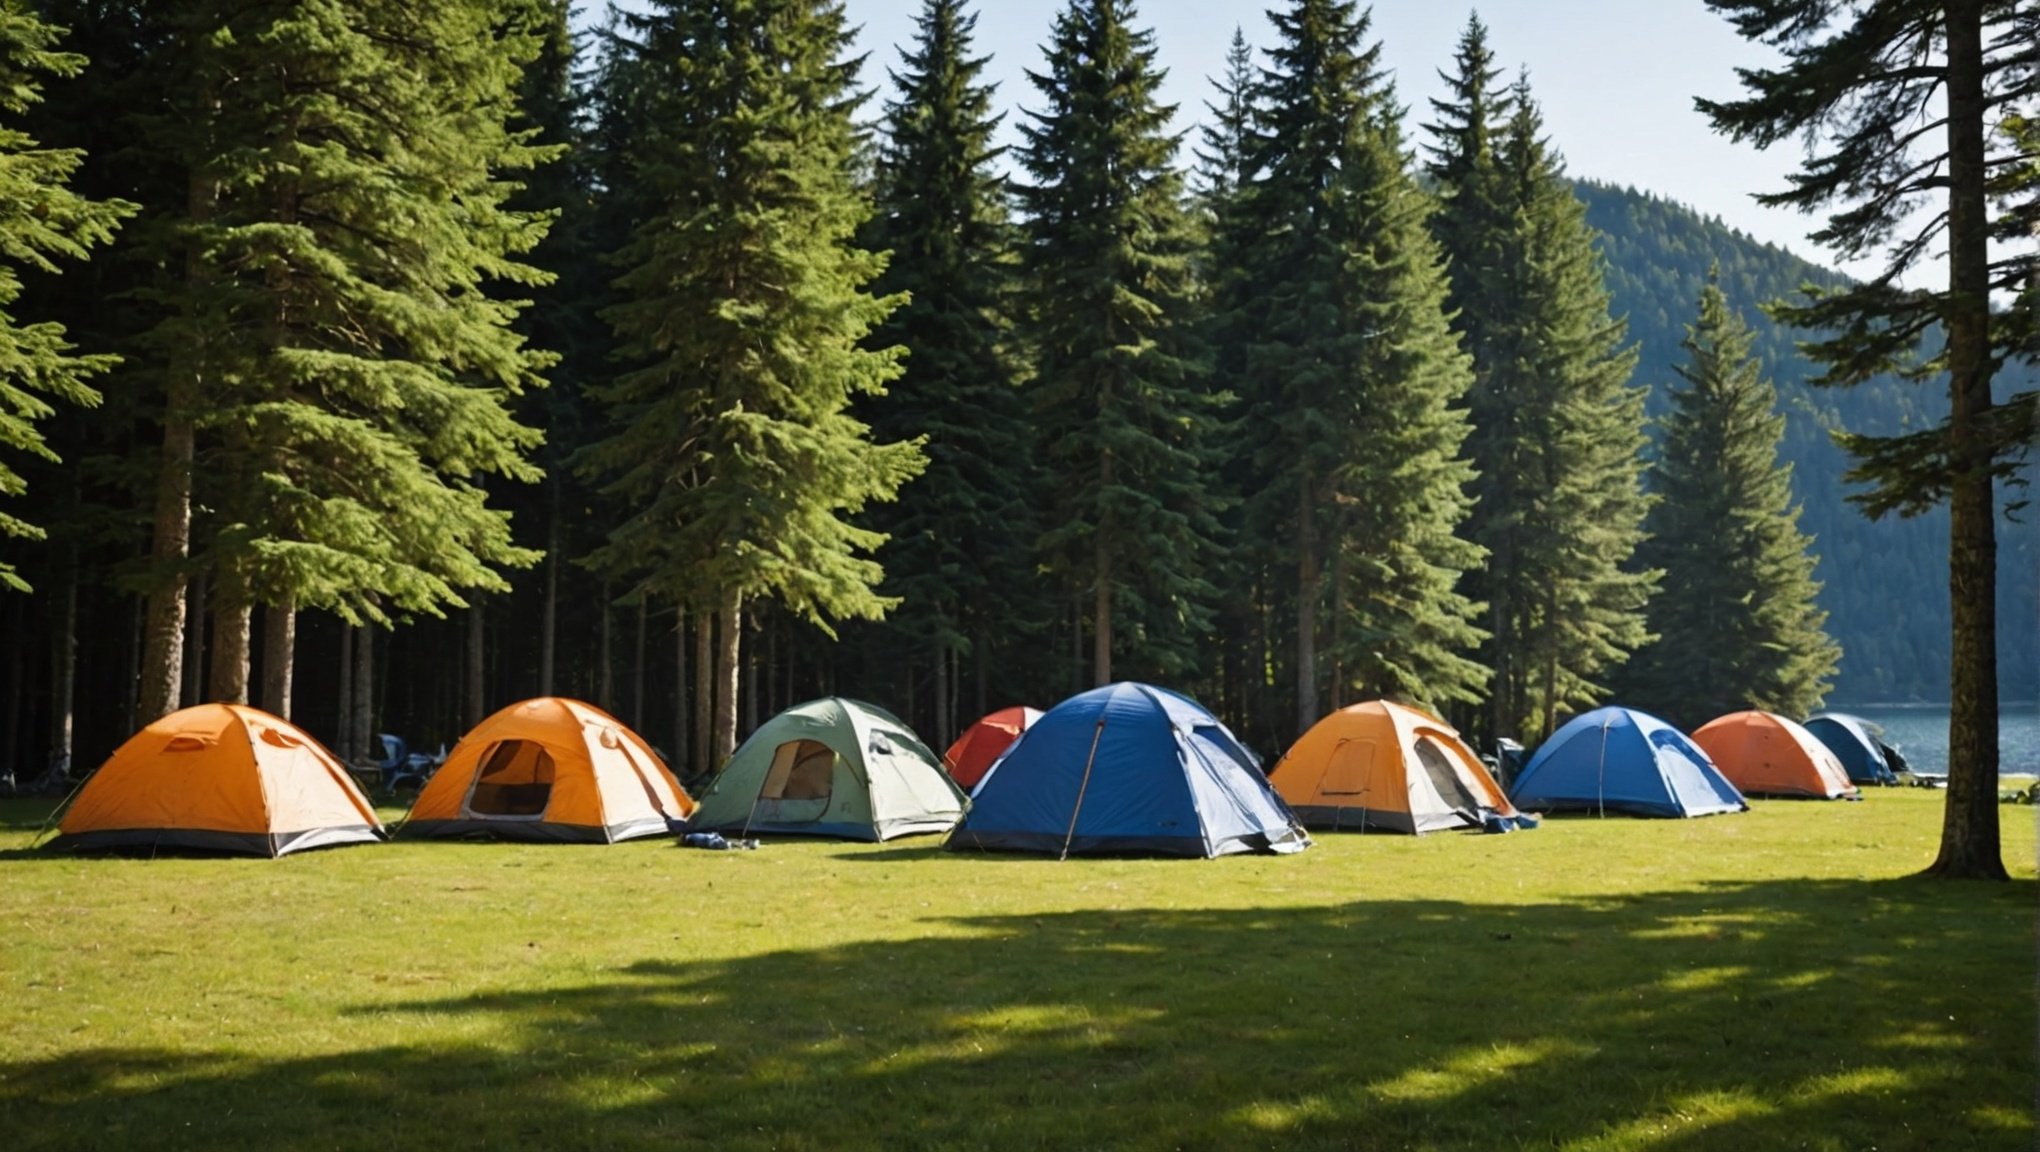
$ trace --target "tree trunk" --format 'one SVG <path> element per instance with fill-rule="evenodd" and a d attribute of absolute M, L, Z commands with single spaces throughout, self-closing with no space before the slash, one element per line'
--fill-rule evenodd
<path fill-rule="evenodd" d="M 4 694 L 0 694 L 0 788 L 11 790 L 16 784 L 23 687 L 27 626 L 25 606 L 27 597 L 15 596 L 7 600 L 9 623 L 6 635 L 16 640 L 6 646 L 7 670 Z"/>
<path fill-rule="evenodd" d="M 148 596 L 138 701 L 139 719 L 144 725 L 180 707 L 187 575 L 183 568 L 189 559 L 196 434 L 193 410 L 205 388 L 203 344 L 173 357 L 163 416 L 163 444 L 158 466 L 151 553 L 157 583 Z M 211 219 L 217 191 L 202 170 L 193 170 L 187 182 L 187 215 L 194 224 Z M 188 240 L 185 255 L 185 280 L 194 287 L 203 279 L 204 259 L 202 240 Z"/>
<path fill-rule="evenodd" d="M 205 699 L 206 606 L 208 593 L 206 577 L 202 573 L 190 584 L 187 602 L 182 698 L 194 703 Z"/>
<path fill-rule="evenodd" d="M 1996 648 L 1994 483 L 1990 472 L 1993 450 L 1985 424 L 1992 408 L 1985 133 L 1983 0 L 1952 0 L 1947 4 L 1948 212 L 1950 299 L 1944 314 L 1951 408 L 1950 581 L 1952 607 L 1951 696 L 1947 793 L 1940 849 L 1929 875 L 2005 880 L 1998 809 L 1998 693 Z"/>
<path fill-rule="evenodd" d="M 262 708 L 287 721 L 292 715 L 292 687 L 296 630 L 296 609 L 288 605 L 271 605 L 266 608 L 264 622 L 262 672 Z"/>
<path fill-rule="evenodd" d="M 648 599 L 640 594 L 634 641 L 632 726 L 642 732 L 646 726 L 645 703 L 646 657 L 646 641 L 648 606 Z"/>
<path fill-rule="evenodd" d="M 1556 682 L 1558 658 L 1555 636 L 1550 636 L 1547 641 L 1544 665 L 1544 677 L 1541 724 L 1537 739 L 1542 740 L 1555 730 L 1557 713 Z M 1547 633 L 1553 629 L 1558 609 L 1556 588 L 1547 585 L 1546 622 Z"/>
<path fill-rule="evenodd" d="M 1112 683 L 1113 597 L 1113 552 L 1103 525 L 1094 536 L 1094 623 L 1093 648 L 1094 686 L 1103 686 Z M 1109 477 L 1109 458 L 1107 472 Z"/>
<path fill-rule="evenodd" d="M 55 614 L 51 629 L 50 718 L 48 760 L 41 784 L 44 791 L 64 791 L 71 777 L 75 712 L 77 586 L 77 569 L 74 556 L 67 562 L 62 586 L 56 597 Z"/>
<path fill-rule="evenodd" d="M 733 588 L 724 592 L 719 612 L 721 629 L 718 638 L 717 669 L 717 706 L 715 719 L 713 768 L 719 769 L 735 749 L 741 626 L 743 621 L 741 594 Z"/>
<path fill-rule="evenodd" d="M 1319 574 L 1315 525 L 1314 480 L 1307 466 L 1299 482 L 1297 545 L 1298 549 L 1297 622 L 1296 653 L 1297 733 L 1306 732 L 1319 717 L 1317 689 L 1316 636 Z"/>
<path fill-rule="evenodd" d="M 973 652 L 975 676 L 973 717 L 982 717 L 988 713 L 988 666 L 987 643 L 984 630 L 980 627 L 973 641 Z"/>
<path fill-rule="evenodd" d="M 684 608 L 676 608 L 674 659 L 676 680 L 674 698 L 673 756 L 682 760 L 687 754 L 689 739 L 688 711 L 690 703 L 687 672 L 688 642 L 686 623 L 687 618 Z"/>
<path fill-rule="evenodd" d="M 595 694 L 598 705 L 606 711 L 617 711 L 614 695 L 613 658 L 613 618 L 610 583 L 606 579 L 602 585 L 598 606 L 600 614 L 598 633 L 599 639 L 599 652 Z"/>
<path fill-rule="evenodd" d="M 746 733 L 757 730 L 759 722 L 759 657 L 758 632 L 755 619 L 752 624 L 753 641 L 745 647 L 742 660 L 744 687 L 744 729 Z"/>
<path fill-rule="evenodd" d="M 708 612 L 696 613 L 694 624 L 695 664 L 695 708 L 691 755 L 692 772 L 700 776 L 712 775 L 717 766 L 712 759 L 712 742 L 715 721 L 714 696 L 715 683 L 714 666 L 714 615 Z"/>
<path fill-rule="evenodd" d="M 466 674 L 463 715 L 464 728 L 471 729 L 479 725 L 486 715 L 486 684 L 485 669 L 486 647 L 486 606 L 480 594 L 476 594 L 468 614 L 466 644 Z"/>
<path fill-rule="evenodd" d="M 335 751 L 343 763 L 351 763 L 360 757 L 353 743 L 353 667 L 355 644 L 353 638 L 353 628 L 343 622 L 339 632 L 337 707 L 334 728 L 336 739 Z"/>
<path fill-rule="evenodd" d="M 554 479 L 550 484 L 550 502 L 546 570 L 545 596 L 542 615 L 539 690 L 541 696 L 555 695 L 556 635 L 559 574 L 560 533 L 559 526 L 560 509 L 559 484 Z"/>
<path fill-rule="evenodd" d="M 246 579 L 237 566 L 230 564 L 221 569 L 212 589 L 214 604 L 210 613 L 212 622 L 212 664 L 208 679 L 209 697 L 217 702 L 245 704 L 249 701 L 251 627 L 251 607 Z"/>
<path fill-rule="evenodd" d="M 376 718 L 374 664 L 375 628 L 365 625 L 353 630 L 356 651 L 353 667 L 354 686 L 352 696 L 353 712 L 349 719 L 351 738 L 357 756 L 373 759 L 381 759 L 381 749 L 374 738 Z"/>
<path fill-rule="evenodd" d="M 1332 557 L 1332 590 L 1330 608 L 1330 642 L 1332 665 L 1327 712 L 1335 711 L 1343 707 L 1347 683 L 1347 670 L 1344 664 L 1345 651 L 1343 643 L 1348 591 L 1344 543 L 1346 526 L 1343 514 L 1338 519 L 1330 545 Z"/>
<path fill-rule="evenodd" d="M 934 747 L 938 754 L 949 746 L 950 738 L 948 734 L 949 652 L 944 644 L 938 640 L 935 649 L 935 671 L 932 690 L 935 722 L 933 728 L 935 739 Z"/>

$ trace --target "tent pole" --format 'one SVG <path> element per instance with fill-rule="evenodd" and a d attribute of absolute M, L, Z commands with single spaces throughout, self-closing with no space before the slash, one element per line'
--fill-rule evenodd
<path fill-rule="evenodd" d="M 1597 764 L 1597 817 L 1605 819 L 1605 753 L 1609 722 L 1605 720 L 1601 728 L 1601 739 L 1599 757 Z"/>
<path fill-rule="evenodd" d="M 1091 746 L 1080 785 L 1080 789 L 1066 834 L 1059 860 L 1066 861 L 1088 787 L 1088 785 L 1105 722 L 1105 715 L 1101 712 L 1095 728 L 1093 742 Z"/>

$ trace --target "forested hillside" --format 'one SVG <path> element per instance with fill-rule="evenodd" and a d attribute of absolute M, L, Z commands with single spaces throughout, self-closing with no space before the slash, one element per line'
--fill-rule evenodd
<path fill-rule="evenodd" d="M 1944 391 L 1888 379 L 1848 391 L 1807 387 L 1810 365 L 1795 347 L 1795 335 L 1761 315 L 1761 303 L 1794 294 L 1801 285 L 1837 283 L 1839 276 L 1773 245 L 1763 244 L 1673 201 L 1646 192 L 1583 181 L 1575 186 L 1602 237 L 1610 291 L 1640 353 L 1638 380 L 1652 386 L 1652 416 L 1664 413 L 1664 391 L 1711 262 L 1720 262 L 1723 293 L 1755 328 L 1757 353 L 1776 382 L 1788 420 L 1782 455 L 1794 468 L 1794 485 L 1805 507 L 1801 526 L 1814 537 L 1829 629 L 1844 653 L 1832 699 L 1844 702 L 1946 699 L 1950 638 L 1945 510 L 1914 519 L 1871 522 L 1848 503 L 1847 456 L 1828 435 L 1835 428 L 1886 434 L 1922 427 L 1946 413 Z M 2000 678 L 2005 696 L 2030 697 L 2040 689 L 2040 608 L 2035 602 L 2036 572 L 2040 572 L 2040 535 L 2029 516 L 2000 525 Z M 2019 388 L 2016 366 L 2002 374 L 1998 388 L 2006 394 Z"/>

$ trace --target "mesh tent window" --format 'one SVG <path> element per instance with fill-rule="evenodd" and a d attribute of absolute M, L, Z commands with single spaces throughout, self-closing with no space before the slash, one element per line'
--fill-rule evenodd
<path fill-rule="evenodd" d="M 818 741 L 804 739 L 780 744 L 776 750 L 760 794 L 762 800 L 812 800 L 829 798 L 832 791 L 836 753 L 831 747 Z"/>
<path fill-rule="evenodd" d="M 555 767 L 552 756 L 543 746 L 529 740 L 507 740 L 497 743 L 483 758 L 470 789 L 466 807 L 469 814 L 477 817 L 503 819 L 541 819 L 548 806 L 554 781 Z"/>
<path fill-rule="evenodd" d="M 1444 749 L 1432 737 L 1420 736 L 1414 742 L 1417 758 L 1437 793 L 1450 807 L 1472 811 L 1481 807 L 1481 803 L 1468 786 Z"/>

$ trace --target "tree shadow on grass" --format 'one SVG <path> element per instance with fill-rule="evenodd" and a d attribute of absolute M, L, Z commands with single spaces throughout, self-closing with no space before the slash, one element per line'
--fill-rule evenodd
<path fill-rule="evenodd" d="M 15 1148 L 137 1144 L 223 1148 L 297 1146 L 856 1148 L 1613 1148 L 1686 1149 L 2030 1148 L 2033 1140 L 2033 887 L 1889 882 L 1761 882 L 1603 900 L 1506 907 L 1443 901 L 1359 901 L 1328 908 L 1221 911 L 1104 911 L 923 922 L 924 935 L 706 963 L 644 959 L 581 984 L 359 1006 L 349 1016 L 465 1038 L 276 1061 L 237 1054 L 88 1049 L 46 1060 L 0 1060 L 0 1123 Z"/>

